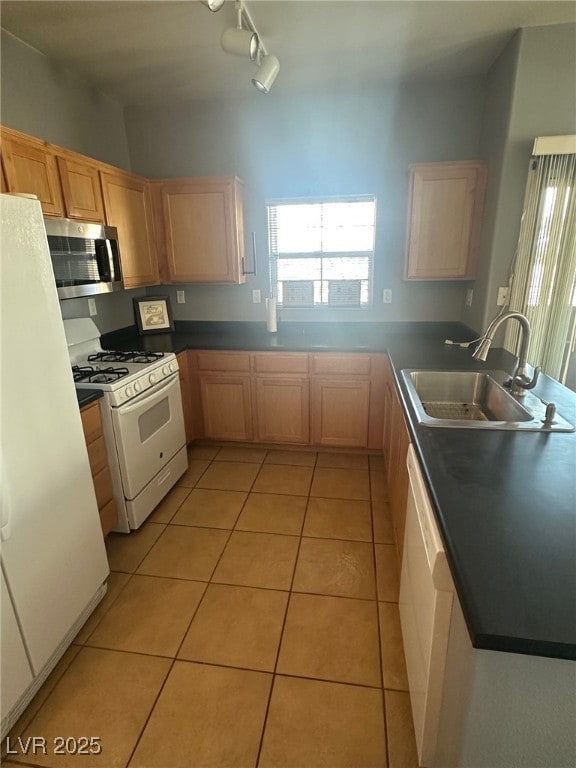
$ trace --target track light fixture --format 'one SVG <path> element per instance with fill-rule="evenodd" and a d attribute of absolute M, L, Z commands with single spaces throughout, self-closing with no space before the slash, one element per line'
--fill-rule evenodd
<path fill-rule="evenodd" d="M 280 67 L 278 59 L 273 55 L 264 55 L 261 59 L 258 69 L 251 80 L 253 84 L 261 93 L 269 93 L 270 90 L 278 74 Z"/>
<path fill-rule="evenodd" d="M 207 7 L 213 12 L 217 12 L 223 7 L 225 0 L 202 0 L 202 3 Z"/>
<path fill-rule="evenodd" d="M 273 85 L 280 68 L 278 58 L 268 53 L 257 31 L 253 21 L 247 9 L 242 0 L 236 0 L 235 5 L 237 16 L 237 27 L 224 30 L 221 37 L 221 45 L 224 51 L 236 55 L 245 56 L 258 63 L 258 68 L 252 79 L 253 84 L 261 93 L 268 93 Z M 206 5 L 209 1 L 216 5 L 221 0 L 207 0 Z"/>
<path fill-rule="evenodd" d="M 226 29 L 221 36 L 221 47 L 228 53 L 243 56 L 248 56 L 253 62 L 257 58 L 259 46 L 259 39 L 255 30 L 251 28 L 247 29 L 243 29 L 243 16 L 244 10 L 241 2 L 236 2 L 237 22 L 237 27 Z"/>

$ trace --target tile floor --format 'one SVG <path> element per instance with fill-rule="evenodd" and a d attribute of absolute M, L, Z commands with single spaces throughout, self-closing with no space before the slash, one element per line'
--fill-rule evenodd
<path fill-rule="evenodd" d="M 48 755 L 7 756 L 7 764 L 50 767 L 93 765 L 121 768 L 417 768 L 417 763 L 398 613 L 398 575 L 381 458 L 376 455 L 206 446 L 191 448 L 189 470 L 141 529 L 128 535 L 110 534 L 107 545 L 111 571 L 108 593 L 14 729 L 11 737 L 12 751 L 19 738 L 46 737 Z M 103 751 L 97 755 L 55 755 L 52 744 L 57 736 L 98 737 Z"/>

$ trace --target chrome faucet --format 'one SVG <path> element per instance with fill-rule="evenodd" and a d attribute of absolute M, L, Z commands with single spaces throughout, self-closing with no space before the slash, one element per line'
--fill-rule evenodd
<path fill-rule="evenodd" d="M 527 356 L 530 337 L 530 327 L 528 319 L 521 313 L 514 311 L 508 311 L 496 317 L 489 325 L 482 337 L 478 346 L 472 355 L 474 359 L 485 361 L 496 331 L 501 324 L 509 319 L 516 319 L 522 327 L 522 336 L 517 367 L 509 382 L 512 395 L 523 396 L 526 390 L 534 388 L 540 372 L 540 367 L 536 367 L 532 379 L 526 373 Z"/>

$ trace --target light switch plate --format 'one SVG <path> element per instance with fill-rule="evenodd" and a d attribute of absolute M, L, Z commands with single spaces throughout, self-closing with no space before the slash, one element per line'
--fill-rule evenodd
<path fill-rule="evenodd" d="M 383 292 L 383 302 L 384 304 L 388 304 L 392 303 L 392 290 L 390 289 L 384 289 Z"/>
<path fill-rule="evenodd" d="M 466 294 L 466 306 L 471 307 L 473 302 L 473 296 L 474 290 L 470 288 L 471 289 L 467 289 Z"/>
<path fill-rule="evenodd" d="M 177 299 L 177 304 L 181 304 L 185 303 L 185 294 L 184 290 L 178 290 L 176 291 Z"/>
<path fill-rule="evenodd" d="M 500 287 L 498 290 L 497 302 L 497 306 L 503 306 L 506 304 L 508 296 L 508 287 Z"/>
<path fill-rule="evenodd" d="M 97 315 L 97 311 L 96 302 L 94 298 L 88 298 L 88 302 L 89 316 L 93 316 Z"/>
<path fill-rule="evenodd" d="M 253 289 L 252 292 L 252 302 L 256 304 L 261 302 L 261 293 L 260 289 Z"/>

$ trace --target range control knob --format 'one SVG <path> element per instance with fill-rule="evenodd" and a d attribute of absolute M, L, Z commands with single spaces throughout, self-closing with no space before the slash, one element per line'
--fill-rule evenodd
<path fill-rule="evenodd" d="M 134 384 L 134 391 L 137 393 L 141 391 L 142 387 L 141 383 L 140 381 L 136 381 Z"/>
<path fill-rule="evenodd" d="M 130 398 L 133 394 L 133 390 L 132 386 L 128 386 L 125 391 L 126 397 Z"/>
<path fill-rule="evenodd" d="M 163 372 L 164 376 L 168 376 L 171 370 L 170 365 L 164 365 L 162 369 L 162 374 Z"/>
<path fill-rule="evenodd" d="M 157 378 L 156 374 L 155 373 L 151 373 L 148 378 L 150 384 L 154 384 L 156 382 Z"/>
<path fill-rule="evenodd" d="M 170 371 L 173 372 L 177 370 L 178 366 L 176 361 L 172 361 L 169 365 Z"/>

